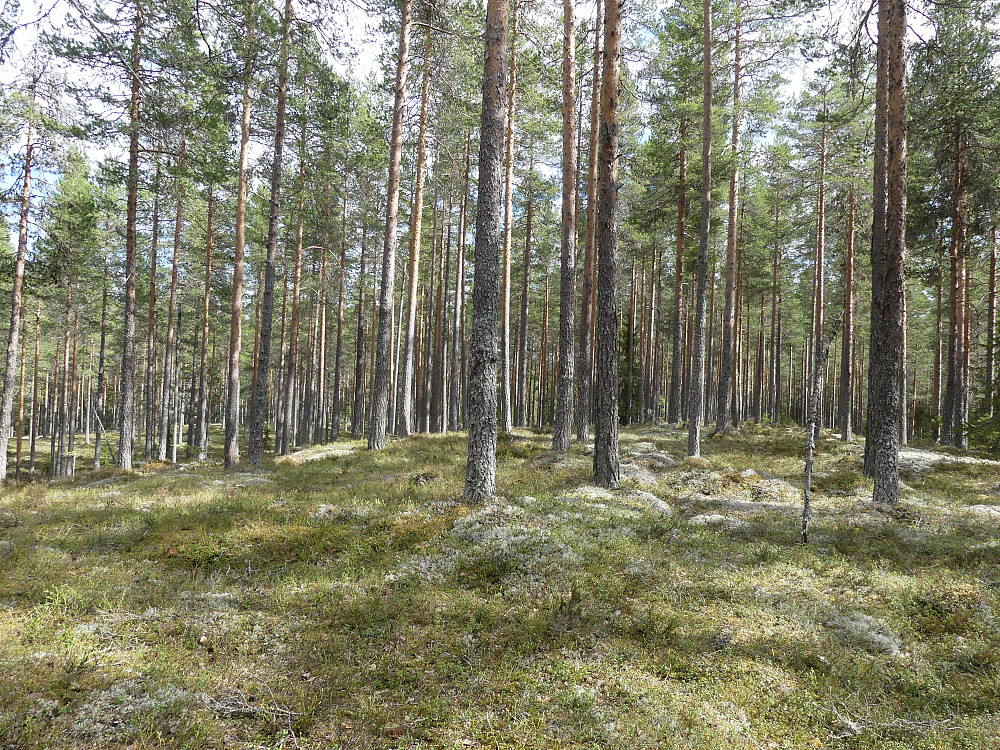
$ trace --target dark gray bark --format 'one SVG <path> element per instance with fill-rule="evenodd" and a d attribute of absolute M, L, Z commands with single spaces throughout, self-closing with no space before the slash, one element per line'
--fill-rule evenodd
<path fill-rule="evenodd" d="M 504 135 L 506 118 L 505 105 L 507 41 L 509 5 L 507 0 L 488 0 L 485 29 L 485 56 L 483 80 L 483 103 L 481 119 L 476 237 L 473 288 L 473 314 L 469 340 L 469 373 L 467 419 L 469 431 L 464 497 L 471 502 L 483 502 L 496 496 L 497 396 L 498 337 L 502 234 L 502 190 Z"/>
<path fill-rule="evenodd" d="M 886 72 L 882 83 L 886 90 L 882 98 L 886 106 L 884 116 L 887 146 L 885 179 L 886 195 L 884 244 L 881 248 L 872 242 L 872 310 L 869 379 L 869 410 L 867 444 L 870 473 L 874 481 L 873 502 L 893 505 L 899 501 L 899 478 L 898 455 L 900 412 L 903 396 L 899 391 L 899 370 L 902 365 L 904 270 L 906 218 L 906 176 L 907 169 L 905 40 L 907 4 L 905 0 L 879 0 L 879 48 L 886 48 Z M 880 183 L 876 176 L 876 190 Z"/>
<path fill-rule="evenodd" d="M 617 220 L 619 137 L 619 116 L 622 0 L 608 0 L 605 14 L 598 173 L 597 240 L 596 377 L 595 387 L 596 407 L 596 430 L 594 454 L 594 484 L 609 488 L 617 487 L 620 481 L 620 462 L 618 440 L 619 393 L 618 350 L 619 326 Z"/>

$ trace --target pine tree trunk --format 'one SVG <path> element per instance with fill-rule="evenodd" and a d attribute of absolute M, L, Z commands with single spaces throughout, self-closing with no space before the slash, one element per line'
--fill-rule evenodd
<path fill-rule="evenodd" d="M 464 318 L 465 248 L 467 226 L 471 135 L 467 135 L 464 150 L 464 170 L 463 193 L 460 203 L 458 241 L 456 268 L 456 281 L 453 306 L 451 361 L 451 371 L 449 393 L 449 430 L 458 431 L 460 422 L 462 374 L 460 355 L 460 347 L 462 324 Z"/>
<path fill-rule="evenodd" d="M 617 210 L 618 206 L 619 118 L 622 0 L 608 0 L 604 24 L 603 71 L 598 162 L 597 253 L 596 360 L 595 365 L 596 429 L 594 453 L 594 483 L 605 488 L 616 488 L 620 482 L 620 461 L 618 439 L 619 406 L 618 402 L 619 380 L 618 362 L 619 318 Z"/>
<path fill-rule="evenodd" d="M 154 439 L 157 424 L 156 363 L 156 342 L 155 337 L 156 315 L 156 280 L 158 265 L 158 254 L 161 169 L 158 163 L 154 183 L 154 198 L 151 228 L 150 255 L 150 272 L 147 323 L 145 377 L 143 389 L 144 403 L 144 454 L 146 459 L 152 459 L 154 451 Z"/>
<path fill-rule="evenodd" d="M 224 467 L 230 469 L 235 467 L 239 458 L 240 394 L 240 358 L 242 335 L 244 256 L 247 206 L 248 150 L 251 119 L 251 101 L 250 92 L 252 65 L 248 65 L 245 74 L 242 108 L 240 154 L 239 159 L 233 281 L 228 366 L 228 385 L 226 397 L 225 422 Z"/>
<path fill-rule="evenodd" d="M 500 348 L 500 388 L 499 393 L 500 429 L 508 435 L 513 428 L 511 381 L 510 307 L 511 293 L 511 269 L 513 218 L 514 125 L 516 106 L 517 78 L 517 64 L 516 43 L 520 2 L 515 0 L 510 40 L 509 79 L 506 122 L 505 153 L 504 230 L 502 285 L 501 292 Z"/>
<path fill-rule="evenodd" d="M 407 321 L 402 364 L 401 391 L 398 410 L 397 433 L 402 436 L 410 435 L 414 428 L 413 415 L 416 323 L 423 206 L 423 196 L 425 180 L 425 166 L 427 118 L 430 78 L 430 52 L 426 51 L 421 100 L 421 108 L 417 152 L 416 179 L 413 204 L 410 219 L 410 243 L 408 269 Z M 429 49 L 430 36 L 428 31 L 427 45 Z"/>
<path fill-rule="evenodd" d="M 36 464 L 36 444 L 40 419 L 39 410 L 40 406 L 38 397 L 40 344 L 40 301 L 36 305 L 32 403 L 29 456 L 29 478 L 34 479 Z M 106 321 L 107 285 L 107 249 L 105 259 L 105 279 L 102 309 L 101 341 L 98 397 L 100 401 L 98 412 L 102 420 L 104 419 L 102 394 L 104 377 L 104 353 Z M 95 445 L 95 455 L 94 470 L 100 470 L 100 438 L 105 429 L 102 422 Z"/>
<path fill-rule="evenodd" d="M 464 494 L 466 500 L 476 504 L 496 497 L 497 391 L 498 339 L 501 256 L 503 243 L 502 226 L 502 178 L 505 122 L 506 66 L 509 5 L 507 0 L 488 0 L 486 12 L 482 112 L 481 117 L 477 217 L 475 241 L 472 326 L 469 336 L 469 380 L 467 392 L 468 452 Z"/>
<path fill-rule="evenodd" d="M 214 183 L 210 182 L 208 188 L 206 228 L 205 277 L 202 301 L 202 322 L 197 414 L 198 436 L 198 461 L 207 461 L 207 451 L 209 424 L 208 342 L 210 329 L 210 296 L 212 277 L 214 218 Z"/>
<path fill-rule="evenodd" d="M 139 110 L 141 90 L 139 74 L 141 58 L 140 51 L 142 28 L 142 5 L 137 4 L 132 55 L 132 73 L 129 124 L 130 138 L 127 192 L 125 284 L 123 317 L 124 321 L 120 387 L 118 391 L 119 429 L 118 467 L 125 470 L 132 470 L 133 441 L 135 420 L 135 385 L 136 285 L 137 217 L 139 138 Z"/>
<path fill-rule="evenodd" d="M 820 345 L 824 328 L 825 293 L 825 183 L 827 148 L 827 132 L 825 123 L 826 111 L 826 103 L 824 100 L 824 123 L 821 136 L 818 192 L 817 205 L 816 249 L 814 270 L 815 280 L 813 340 L 817 347 Z M 813 416 L 813 428 L 817 441 L 824 422 L 821 398 L 819 412 Z M 815 351 L 815 355 L 817 362 L 819 352 Z M 817 381 L 813 378 L 813 382 L 822 382 L 822 378 Z"/>
<path fill-rule="evenodd" d="M 361 257 L 358 282 L 358 293 L 356 331 L 354 386 L 351 426 L 351 432 L 354 439 L 360 438 L 363 432 L 364 426 L 365 376 L 364 378 L 366 349 L 365 334 L 367 324 L 365 318 L 365 264 L 367 252 L 367 239 L 368 227 L 367 216 L 362 217 L 362 234 Z"/>
<path fill-rule="evenodd" d="M 876 134 L 884 129 L 886 136 L 886 196 L 884 245 L 875 245 L 873 231 L 872 269 L 872 313 L 869 379 L 868 453 L 870 473 L 874 481 L 873 501 L 894 505 L 899 499 L 898 435 L 899 415 L 903 397 L 898 391 L 902 344 L 906 210 L 906 81 L 905 56 L 906 0 L 880 0 L 879 29 L 879 48 L 885 47 L 887 55 L 885 76 L 881 78 L 885 91 L 880 99 L 885 102 L 884 120 L 886 126 L 876 125 Z M 876 193 L 883 182 L 876 176 Z"/>
<path fill-rule="evenodd" d="M 681 123 L 679 165 L 680 172 L 677 205 L 678 216 L 677 221 L 674 278 L 674 304 L 670 388 L 667 421 L 671 424 L 680 424 L 682 409 L 682 391 L 681 387 L 683 363 L 684 324 L 683 285 L 685 242 L 687 152 L 686 148 L 687 134 L 687 119 L 682 115 Z"/>
<path fill-rule="evenodd" d="M 170 294 L 168 306 L 167 333 L 164 356 L 163 380 L 164 384 L 164 397 L 160 405 L 160 415 L 158 457 L 160 461 L 166 461 L 167 454 L 168 429 L 170 425 L 168 404 L 170 400 L 169 395 L 172 391 L 171 384 L 174 377 L 175 361 L 174 345 L 175 333 L 175 317 L 177 313 L 177 297 L 178 269 L 180 258 L 181 234 L 184 200 L 183 172 L 185 168 L 186 140 L 186 131 L 182 131 L 181 144 L 178 166 L 177 199 L 175 217 Z"/>
<path fill-rule="evenodd" d="M 991 229 L 991 241 L 989 275 L 987 325 L 986 347 L 985 402 L 984 407 L 989 416 L 994 416 L 995 411 L 994 398 L 995 376 L 995 352 L 997 269 L 998 234 L 996 224 Z"/>
<path fill-rule="evenodd" d="M 270 188 L 263 292 L 261 298 L 260 342 L 255 365 L 255 379 L 248 437 L 247 456 L 250 465 L 261 465 L 263 457 L 263 438 L 269 392 L 268 387 L 270 372 L 277 256 L 277 239 L 281 197 L 281 187 L 287 91 L 287 78 L 291 25 L 294 14 L 291 0 L 285 0 L 282 23 L 282 46 L 279 60 L 275 126 Z"/>
<path fill-rule="evenodd" d="M 575 24 L 573 0 L 563 0 L 563 71 L 562 140 L 563 144 L 562 175 L 562 229 L 560 259 L 561 266 L 560 285 L 559 357 L 556 413 L 554 419 L 553 450 L 568 451 L 572 440 L 574 395 L 576 279 L 577 205 L 576 101 L 575 84 L 576 65 L 575 58 Z"/>
<path fill-rule="evenodd" d="M 576 412 L 577 439 L 583 443 L 589 442 L 590 425 L 593 411 L 593 377 L 594 367 L 593 336 L 596 294 L 596 222 L 598 163 L 598 147 L 601 73 L 603 56 L 602 49 L 602 15 L 603 0 L 596 0 L 594 55 L 593 60 L 590 123 L 590 137 L 587 190 L 586 224 L 584 238 L 584 268 L 581 295 L 581 306 L 577 382 L 578 400 Z"/>
<path fill-rule="evenodd" d="M 301 125 L 301 145 L 299 165 L 299 196 L 295 238 L 295 249 L 294 256 L 292 306 L 289 328 L 289 337 L 288 356 L 285 364 L 284 381 L 285 398 L 284 402 L 283 433 L 281 442 L 283 455 L 287 455 L 297 442 L 296 420 L 293 406 L 297 380 L 299 329 L 301 310 L 301 294 L 303 247 L 303 232 L 305 205 L 305 177 L 306 173 L 305 154 L 306 124 L 303 118 Z M 362 259 L 362 270 L 364 267 L 364 259 Z"/>
<path fill-rule="evenodd" d="M 726 433 L 730 427 L 730 414 L 733 409 L 731 381 L 734 377 L 734 361 L 736 346 L 735 318 L 737 306 L 737 221 L 739 204 L 740 109 L 741 71 L 741 25 L 738 9 L 735 27 L 733 109 L 731 146 L 733 162 L 730 175 L 726 262 L 726 285 L 722 332 L 722 348 L 719 375 L 717 420 L 714 433 Z"/>
<path fill-rule="evenodd" d="M 520 318 L 518 327 L 515 387 L 515 403 L 513 421 L 514 426 L 522 427 L 527 425 L 527 411 L 528 397 L 526 391 L 526 383 L 528 368 L 528 345 L 529 291 L 531 256 L 531 245 L 533 218 L 534 142 L 529 145 L 529 168 L 526 187 L 525 241 L 522 265 L 523 269 L 520 305 Z"/>
<path fill-rule="evenodd" d="M 8 331 L 4 376 L 0 393 L 0 483 L 8 477 L 8 449 L 11 429 L 18 346 L 22 325 L 23 285 L 25 273 L 25 259 L 27 246 L 29 217 L 31 205 L 31 182 L 35 141 L 34 112 L 29 114 L 26 148 L 23 169 L 21 202 L 19 214 L 17 255 L 14 268 L 10 323 Z M 34 84 L 29 106 L 34 107 Z"/>
<path fill-rule="evenodd" d="M 340 435 L 342 415 L 342 404 L 343 338 L 346 266 L 347 228 L 347 171 L 345 170 L 343 193 L 343 198 L 341 236 L 341 248 L 339 266 L 339 282 L 336 343 L 335 348 L 335 369 L 331 409 L 332 413 L 332 440 L 337 440 Z"/>
<path fill-rule="evenodd" d="M 704 86 L 701 215 L 699 237 L 699 255 L 697 269 L 695 316 L 691 362 L 691 382 L 689 390 L 688 425 L 688 442 L 687 451 L 689 456 L 700 456 L 700 444 L 704 402 L 704 372 L 708 266 L 710 249 L 711 178 L 711 113 L 712 75 L 711 52 L 712 30 L 712 0 L 704 0 L 704 47 L 703 52 Z M 720 397 L 720 414 L 723 405 Z"/>
<path fill-rule="evenodd" d="M 963 348 L 964 288 L 964 256 L 966 252 L 967 230 L 967 206 L 966 169 L 964 155 L 964 140 L 960 129 L 955 136 L 955 160 L 953 184 L 952 229 L 950 249 L 949 324 L 948 350 L 942 426 L 940 440 L 943 445 L 959 445 L 964 428 L 961 406 Z"/>
<path fill-rule="evenodd" d="M 374 374 L 372 389 L 372 401 L 368 445 L 370 450 L 381 450 L 385 448 L 390 394 L 390 378 L 394 313 L 398 211 L 401 175 L 402 138 L 406 85 L 409 62 L 409 42 L 412 19 L 412 0 L 403 0 L 390 148 L 390 160 L 388 173 L 386 223 L 381 272 L 380 293 L 378 300 L 378 325 L 375 343 Z M 430 32 L 428 31 L 421 115 L 421 139 L 425 138 L 427 97 L 430 59 Z M 422 179 L 422 169 L 418 166 L 418 185 Z M 424 146 L 422 142 L 419 149 L 422 162 Z"/>
<path fill-rule="evenodd" d="M 854 312 L 854 251 L 855 229 L 855 198 L 853 184 L 848 191 L 848 221 L 846 243 L 844 287 L 844 327 L 842 343 L 839 406 L 839 420 L 842 441 L 850 442 L 853 432 L 852 412 L 853 396 L 853 368 L 854 346 L 853 342 L 854 330 L 853 318 Z"/>

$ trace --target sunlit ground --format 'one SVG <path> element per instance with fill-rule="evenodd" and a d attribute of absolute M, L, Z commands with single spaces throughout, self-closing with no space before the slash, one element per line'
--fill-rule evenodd
<path fill-rule="evenodd" d="M 751 429 L 705 445 L 708 466 L 682 463 L 685 435 L 662 427 L 624 430 L 626 489 L 612 494 L 587 486 L 591 459 L 581 451 L 564 458 L 546 452 L 551 437 L 521 431 L 500 449 L 500 504 L 474 509 L 461 504 L 465 435 L 414 437 L 373 455 L 356 442 L 342 441 L 316 461 L 268 463 L 261 470 L 225 472 L 217 464 L 147 465 L 132 474 L 87 472 L 89 450 L 74 481 L 3 488 L 0 507 L 0 748 L 261 748 L 990 748 L 1000 733 L 1000 572 L 998 466 L 986 463 L 908 463 L 902 508 L 887 513 L 869 505 L 870 488 L 859 475 L 860 446 L 821 440 L 811 545 L 798 545 L 804 436 L 798 428 Z"/>

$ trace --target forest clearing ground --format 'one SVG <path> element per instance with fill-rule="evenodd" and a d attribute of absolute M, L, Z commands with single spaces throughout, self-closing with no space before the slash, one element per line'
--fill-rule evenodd
<path fill-rule="evenodd" d="M 222 472 L 217 465 L 150 465 L 130 475 L 107 470 L 68 482 L 4 488 L 0 513 L 0 748 L 262 748 L 993 748 L 1000 730 L 1000 510 L 1000 465 L 934 451 L 905 451 L 903 504 L 890 512 L 870 505 L 870 486 L 860 475 L 861 447 L 824 435 L 819 443 L 811 545 L 797 545 L 804 439 L 802 429 L 746 426 L 739 432 L 705 441 L 704 462 L 683 460 L 684 432 L 664 427 L 629 427 L 622 432 L 625 487 L 611 492 L 589 485 L 590 457 L 579 447 L 566 456 L 548 452 L 551 436 L 522 430 L 500 444 L 498 484 L 505 496 L 493 505 L 462 505 L 465 435 L 419 436 L 393 442 L 383 454 L 371 454 L 356 440 L 316 448 L 254 471 Z"/>

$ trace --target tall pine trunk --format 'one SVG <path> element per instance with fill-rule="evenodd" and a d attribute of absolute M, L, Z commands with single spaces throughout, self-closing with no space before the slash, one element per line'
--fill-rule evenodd
<path fill-rule="evenodd" d="M 689 456 L 700 456 L 700 444 L 704 405 L 704 363 L 706 347 L 705 334 L 706 327 L 707 283 L 709 255 L 711 199 L 711 142 L 712 76 L 711 48 L 712 34 L 712 0 L 704 0 L 704 21 L 703 66 L 704 80 L 701 211 L 699 238 L 699 253 L 697 269 L 695 300 L 695 317 L 691 361 L 691 380 L 689 391 L 687 452 Z M 722 409 L 722 400 L 720 391 L 720 414 Z M 721 381 L 726 384 L 724 376 Z"/>
<path fill-rule="evenodd" d="M 592 71 L 593 82 L 591 96 L 590 137 L 587 190 L 586 224 L 584 238 L 584 263 L 582 288 L 577 378 L 578 401 L 576 411 L 577 439 L 584 444 L 588 442 L 593 409 L 593 374 L 594 368 L 593 335 L 595 315 L 596 287 L 596 222 L 598 167 L 598 148 L 601 75 L 603 58 L 602 45 L 602 12 L 603 0 L 596 0 L 594 53 Z"/>
<path fill-rule="evenodd" d="M 291 0 L 285 0 L 282 24 L 282 43 L 279 61 L 275 127 L 269 199 L 268 226 L 264 274 L 264 285 L 261 300 L 260 340 L 255 368 L 255 379 L 248 437 L 247 458 L 250 465 L 261 465 L 263 458 L 263 441 L 265 417 L 267 410 L 274 311 L 277 253 L 277 238 L 281 196 L 281 183 L 283 162 L 282 155 L 284 140 L 290 31 L 293 15 Z"/>
<path fill-rule="evenodd" d="M 402 11 L 390 148 L 390 159 L 388 175 L 386 221 L 378 305 L 378 325 L 375 343 L 375 354 L 370 427 L 367 446 L 372 450 L 382 450 L 386 443 L 392 352 L 392 333 L 394 314 L 398 211 L 401 175 L 403 117 L 409 60 L 409 42 L 412 19 L 412 0 L 404 0 Z M 421 118 L 422 135 L 426 120 L 426 106 L 427 68 L 425 68 L 425 79 Z M 425 53 L 429 67 L 430 51 L 428 43 Z"/>
<path fill-rule="evenodd" d="M 463 497 L 470 502 L 482 502 L 496 497 L 497 393 L 498 338 L 502 235 L 502 180 L 505 121 L 506 66 L 509 5 L 507 0 L 488 0 L 486 12 L 482 111 L 481 118 L 478 192 L 473 291 L 473 318 L 468 340 L 469 363 L 468 404 L 466 414 L 469 429 L 467 464 Z"/>
<path fill-rule="evenodd" d="M 228 383 L 225 412 L 224 467 L 233 469 L 239 460 L 240 393 L 240 357 L 242 342 L 243 288 L 247 203 L 248 163 L 248 149 L 251 119 L 251 100 L 250 93 L 252 65 L 248 64 L 245 73 L 242 107 L 240 152 L 239 157 L 235 241 L 228 366 Z"/>
<path fill-rule="evenodd" d="M 619 116 L 622 0 L 608 0 L 604 22 L 603 75 L 601 95 L 598 174 L 598 200 L 596 224 L 598 260 L 597 276 L 596 337 L 596 429 L 594 455 L 594 483 L 605 488 L 617 487 L 620 481 L 620 463 L 618 439 L 619 395 L 618 347 L 619 331 L 617 207 L 618 200 Z"/>
<path fill-rule="evenodd" d="M 421 101 L 421 107 L 417 151 L 416 182 L 410 220 L 410 236 L 409 259 L 407 271 L 408 281 L 406 328 L 403 349 L 399 404 L 397 411 L 397 433 L 402 436 L 409 435 L 415 428 L 413 416 L 414 396 L 414 373 L 416 362 L 415 352 L 422 223 L 428 108 L 430 77 L 430 35 L 428 31 L 426 46 Z"/>
<path fill-rule="evenodd" d="M 876 210 L 872 249 L 872 310 L 870 355 L 866 468 L 874 481 L 873 500 L 878 503 L 895 504 L 899 501 L 898 436 L 902 396 L 899 392 L 899 370 L 901 366 L 902 344 L 906 207 L 906 81 L 905 58 L 906 0 L 879 0 L 879 59 L 884 55 L 884 67 L 879 63 L 876 89 L 876 139 L 885 138 L 884 174 L 878 171 L 880 156 L 876 147 L 875 202 Z M 885 194 L 884 212 L 879 212 L 880 194 Z M 884 219 L 884 227 L 878 227 L 879 219 Z"/>
<path fill-rule="evenodd" d="M 29 111 L 26 148 L 24 161 L 18 231 L 18 242 L 11 299 L 11 315 L 8 333 L 4 375 L 0 397 L 0 482 L 7 478 L 8 471 L 8 449 L 12 422 L 13 402 L 16 386 L 17 354 L 22 325 L 23 288 L 30 208 L 32 170 L 35 142 L 34 111 Z M 29 105 L 33 110 L 34 100 L 34 85 Z"/>
<path fill-rule="evenodd" d="M 516 106 L 517 78 L 517 64 L 516 43 L 520 2 L 515 1 L 514 14 L 511 31 L 510 58 L 508 80 L 505 149 L 504 226 L 503 269 L 501 293 L 500 346 L 500 379 L 499 404 L 502 432 L 509 434 L 513 428 L 511 381 L 510 303 L 511 295 L 511 268 L 513 220 L 514 125 Z"/>
<path fill-rule="evenodd" d="M 729 199 L 727 233 L 725 298 L 722 324 L 722 345 L 718 384 L 716 434 L 729 431 L 731 414 L 734 408 L 732 385 L 736 347 L 735 319 L 737 306 L 737 239 L 739 199 L 740 116 L 741 70 L 741 23 L 737 3 L 737 17 L 735 26 L 733 107 L 731 147 L 733 161 L 730 174 Z"/>
<path fill-rule="evenodd" d="M 573 0 L 563 0 L 563 88 L 562 125 L 563 158 L 562 163 L 562 214 L 559 344 L 558 381 L 554 422 L 553 449 L 559 451 L 569 451 L 572 437 L 574 384 L 574 360 L 577 218 L 577 183 L 575 63 L 575 24 Z"/>
<path fill-rule="evenodd" d="M 180 154 L 178 162 L 177 193 L 173 246 L 170 294 L 168 306 L 167 335 L 164 356 L 163 378 L 164 386 L 164 396 L 160 405 L 158 460 L 166 462 L 167 454 L 168 430 L 170 426 L 171 385 L 176 365 L 174 348 L 175 330 L 175 317 L 177 313 L 177 293 L 184 200 L 184 183 L 183 171 L 185 167 L 186 143 L 186 132 L 182 132 Z"/>
<path fill-rule="evenodd" d="M 132 56 L 131 93 L 129 116 L 130 141 L 127 186 L 126 242 L 125 281 L 123 316 L 124 322 L 120 385 L 118 389 L 119 432 L 118 467 L 125 470 L 132 470 L 133 443 L 135 420 L 135 397 L 136 275 L 138 175 L 139 145 L 139 109 L 141 92 L 140 71 L 141 57 L 140 53 L 143 20 L 142 5 L 137 2 Z"/>

